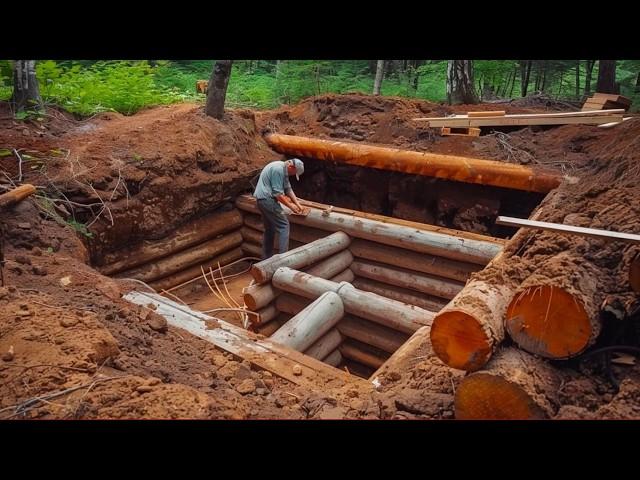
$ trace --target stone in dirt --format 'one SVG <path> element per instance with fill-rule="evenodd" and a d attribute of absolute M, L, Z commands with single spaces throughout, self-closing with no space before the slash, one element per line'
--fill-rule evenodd
<path fill-rule="evenodd" d="M 256 388 L 254 381 L 251 379 L 244 379 L 236 388 L 236 389 L 240 394 L 245 395 L 253 392 L 257 389 Z"/>
<path fill-rule="evenodd" d="M 60 320 L 60 325 L 66 328 L 71 327 L 76 325 L 79 321 L 77 318 L 69 317 L 65 317 Z"/>
<path fill-rule="evenodd" d="M 168 329 L 167 320 L 162 316 L 154 312 L 150 312 L 147 318 L 147 323 L 149 327 L 153 330 L 161 333 L 165 333 Z"/>
<path fill-rule="evenodd" d="M 15 356 L 14 349 L 13 345 L 11 345 L 9 349 L 6 353 L 2 355 L 2 360 L 8 362 L 13 360 Z"/>
<path fill-rule="evenodd" d="M 16 255 L 15 258 L 15 262 L 25 265 L 31 265 L 31 260 L 28 256 L 22 255 Z"/>
<path fill-rule="evenodd" d="M 298 376 L 302 374 L 302 368 L 300 365 L 296 364 L 297 365 L 294 365 L 292 370 L 294 375 Z"/>

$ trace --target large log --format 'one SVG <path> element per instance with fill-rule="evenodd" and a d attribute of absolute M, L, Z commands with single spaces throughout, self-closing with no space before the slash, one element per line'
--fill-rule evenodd
<path fill-rule="evenodd" d="M 640 294 L 640 252 L 638 252 L 633 258 L 630 263 L 629 272 L 629 283 L 633 291 Z"/>
<path fill-rule="evenodd" d="M 462 380 L 455 392 L 455 415 L 457 419 L 499 419 L 503 420 L 530 419 L 541 419 L 551 417 L 556 413 L 558 404 L 557 397 L 562 378 L 557 370 L 544 361 L 515 348 L 508 348 L 496 353 L 484 369 L 467 376 Z"/>
<path fill-rule="evenodd" d="M 562 177 L 554 173 L 546 172 L 540 169 L 502 162 L 457 156 L 401 150 L 399 149 L 278 134 L 270 134 L 264 137 L 268 144 L 280 153 L 380 169 L 439 178 L 448 180 L 544 193 L 551 191 L 561 183 Z"/>
<path fill-rule="evenodd" d="M 480 265 L 472 263 L 466 263 L 426 254 L 416 252 L 361 239 L 354 239 L 349 247 L 354 257 L 375 261 L 401 268 L 434 275 L 466 283 L 471 273 L 481 269 Z"/>
<path fill-rule="evenodd" d="M 28 184 L 24 184 L 14 189 L 0 195 L 0 209 L 2 209 L 14 205 L 36 192 L 35 186 Z"/>
<path fill-rule="evenodd" d="M 437 356 L 446 364 L 454 368 L 471 371 L 481 368 L 490 358 L 494 350 L 500 343 L 504 337 L 503 319 L 507 306 L 513 295 L 511 288 L 506 285 L 495 285 L 480 281 L 471 280 L 465 287 L 454 299 L 437 314 L 433 322 L 430 336 L 433 349 Z"/>
<path fill-rule="evenodd" d="M 171 288 L 193 279 L 202 275 L 201 266 L 205 272 L 209 272 L 209 268 L 216 271 L 218 267 L 218 262 L 222 267 L 243 257 L 243 253 L 240 246 L 209 259 L 202 263 L 188 268 L 148 284 L 157 291 Z"/>
<path fill-rule="evenodd" d="M 259 245 L 251 243 L 244 241 L 241 245 L 242 251 L 248 256 L 259 258 L 263 257 L 262 247 Z"/>
<path fill-rule="evenodd" d="M 343 271 L 334 277 L 331 278 L 331 281 L 338 283 L 347 282 L 347 283 L 351 283 L 355 280 L 355 276 L 351 269 L 348 268 Z"/>
<path fill-rule="evenodd" d="M 592 265 L 584 261 L 582 256 L 573 251 L 565 251 L 546 260 L 536 267 L 535 272 L 524 281 L 508 306 L 505 325 L 510 337 L 524 350 L 551 359 L 566 359 L 578 355 L 594 343 L 601 330 L 601 320 L 599 314 L 598 272 Z"/>
<path fill-rule="evenodd" d="M 304 351 L 305 354 L 317 359 L 322 360 L 334 351 L 342 342 L 343 338 L 339 331 L 335 328 L 333 328 L 315 342 L 309 348 Z"/>
<path fill-rule="evenodd" d="M 250 330 L 254 330 L 257 333 L 269 337 L 274 333 L 289 320 L 293 316 L 282 313 L 280 313 L 274 320 L 267 323 L 263 325 L 252 325 Z"/>
<path fill-rule="evenodd" d="M 413 291 L 379 282 L 365 278 L 356 278 L 351 282 L 357 288 L 361 290 L 375 293 L 384 297 L 389 298 L 407 304 L 416 306 L 434 312 L 438 312 L 447 304 L 446 300 L 428 295 L 418 293 Z"/>
<path fill-rule="evenodd" d="M 271 336 L 272 340 L 281 344 L 298 351 L 304 351 L 325 334 L 341 319 L 344 313 L 343 303 L 339 296 L 333 292 L 325 292 L 308 306 L 290 320 Z"/>
<path fill-rule="evenodd" d="M 299 295 L 306 298 L 314 299 L 326 291 L 338 292 L 343 301 L 347 312 L 406 333 L 412 333 L 423 325 L 430 324 L 433 319 L 434 313 L 426 310 L 389 299 L 374 293 L 358 290 L 348 283 L 339 284 L 284 267 L 277 270 L 273 277 L 273 282 L 274 287 Z"/>
<path fill-rule="evenodd" d="M 502 249 L 501 243 L 497 243 L 489 239 L 485 241 L 448 234 L 445 229 L 440 228 L 426 229 L 420 229 L 373 220 L 335 212 L 327 214 L 318 209 L 312 208 L 307 216 L 293 215 L 289 218 L 291 222 L 330 231 L 341 231 L 353 237 L 361 238 L 422 253 L 468 262 L 485 265 Z M 255 198 L 247 196 L 237 197 L 236 204 L 240 209 L 250 211 L 257 211 Z"/>
<path fill-rule="evenodd" d="M 356 341 L 351 340 L 347 340 L 340 345 L 339 349 L 343 357 L 347 358 L 367 366 L 377 369 L 381 367 L 384 364 L 388 357 L 386 353 Z"/>
<path fill-rule="evenodd" d="M 402 346 L 402 344 L 408 340 L 409 336 L 397 331 L 383 326 L 376 323 L 365 320 L 353 315 L 345 315 L 342 320 L 338 323 L 336 328 L 345 336 L 375 347 L 388 353 L 392 353 Z"/>
<path fill-rule="evenodd" d="M 252 243 L 260 246 L 263 242 L 263 233 L 257 230 L 244 226 L 240 230 L 242 237 L 245 242 Z"/>
<path fill-rule="evenodd" d="M 255 312 L 259 314 L 259 317 L 252 315 L 249 316 L 249 320 L 253 323 L 259 325 L 263 325 L 271 321 L 276 318 L 279 312 L 273 303 Z"/>
<path fill-rule="evenodd" d="M 326 258 L 338 252 L 347 248 L 350 242 L 349 236 L 343 232 L 336 232 L 328 236 L 294 249 L 282 254 L 277 254 L 270 258 L 257 263 L 252 266 L 251 273 L 257 283 L 261 284 L 270 280 L 276 270 L 282 267 L 297 268 L 308 266 L 321 259 Z"/>
<path fill-rule="evenodd" d="M 338 323 L 336 327 L 344 336 L 354 339 L 390 353 L 394 352 L 409 338 L 408 335 L 392 329 L 364 319 L 356 316 L 347 314 Z M 288 293 L 279 296 L 276 301 L 277 309 L 283 312 L 294 315 L 300 312 L 309 304 L 310 300 Z"/>
<path fill-rule="evenodd" d="M 353 260 L 353 255 L 346 249 L 338 253 L 316 263 L 305 269 L 308 274 L 326 279 L 330 278 L 335 282 L 348 281 L 349 275 L 345 270 Z M 243 298 L 246 306 L 253 311 L 264 307 L 274 300 L 281 292 L 270 283 L 266 283 L 261 285 L 255 284 L 243 289 Z M 336 275 L 341 275 L 336 279 L 332 278 Z"/>
<path fill-rule="evenodd" d="M 409 289 L 446 299 L 452 299 L 464 287 L 463 283 L 435 276 L 410 271 L 405 269 L 397 268 L 376 262 L 359 260 L 355 260 L 350 267 L 355 275 L 395 286 Z"/>
<path fill-rule="evenodd" d="M 122 271 L 127 270 L 176 253 L 215 237 L 223 233 L 238 229 L 242 224 L 242 216 L 239 210 L 234 209 L 229 211 L 217 213 L 193 220 L 180 227 L 164 238 L 156 241 L 145 241 L 141 244 L 111 253 L 105 254 L 104 259 L 105 266 L 99 267 L 99 271 L 105 275 L 112 275 Z"/>
<path fill-rule="evenodd" d="M 214 257 L 234 248 L 242 243 L 242 238 L 238 230 L 227 234 L 216 239 L 207 241 L 203 243 L 190 248 L 170 257 L 164 258 L 158 261 L 118 273 L 115 277 L 124 278 L 135 278 L 147 282 L 159 279 L 180 271 L 197 264 L 206 262 L 210 258 Z"/>

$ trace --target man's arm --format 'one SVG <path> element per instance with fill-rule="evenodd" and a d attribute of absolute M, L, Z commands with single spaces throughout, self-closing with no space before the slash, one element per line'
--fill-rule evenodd
<path fill-rule="evenodd" d="M 295 213 L 301 213 L 302 209 L 302 208 L 295 204 L 289 196 L 282 194 L 280 194 L 275 197 L 279 202 L 285 205 Z"/>
<path fill-rule="evenodd" d="M 290 188 L 287 192 L 287 193 L 289 197 L 293 202 L 300 210 L 301 211 L 304 209 L 302 205 L 299 202 L 293 190 L 291 189 Z"/>

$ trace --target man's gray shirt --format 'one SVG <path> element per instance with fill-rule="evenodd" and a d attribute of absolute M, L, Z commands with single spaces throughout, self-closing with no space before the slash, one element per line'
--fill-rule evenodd
<path fill-rule="evenodd" d="M 274 198 L 279 195 L 282 195 L 291 190 L 291 187 L 286 169 L 286 162 L 280 161 L 273 161 L 264 167 L 261 173 L 255 190 L 253 195 L 258 199 L 267 199 Z"/>

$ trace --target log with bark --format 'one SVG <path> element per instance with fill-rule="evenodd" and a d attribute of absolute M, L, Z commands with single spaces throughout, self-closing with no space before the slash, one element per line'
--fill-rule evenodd
<path fill-rule="evenodd" d="M 558 392 L 562 379 L 560 372 L 545 361 L 516 348 L 507 348 L 497 352 L 491 360 L 482 370 L 466 376 L 457 387 L 455 394 L 455 419 L 498 419 L 502 420 L 539 419 L 549 418 L 557 412 L 558 404 Z"/>
<path fill-rule="evenodd" d="M 24 184 L 20 186 L 11 190 L 0 195 L 0 209 L 7 208 L 16 204 L 28 197 L 36 192 L 36 188 L 30 184 Z"/>

